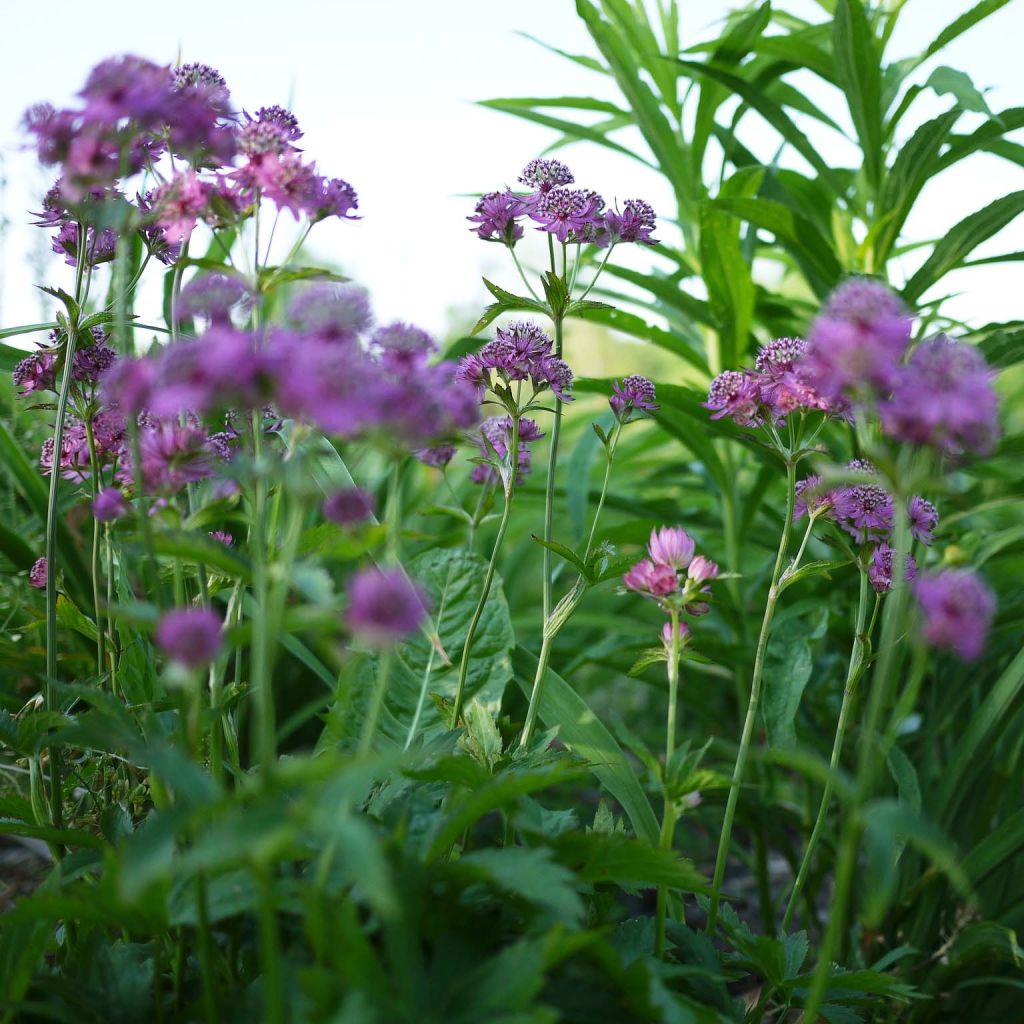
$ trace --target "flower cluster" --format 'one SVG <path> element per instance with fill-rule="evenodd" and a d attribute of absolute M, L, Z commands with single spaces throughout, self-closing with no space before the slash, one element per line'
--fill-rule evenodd
<path fill-rule="evenodd" d="M 923 618 L 922 633 L 925 642 L 934 647 L 952 649 L 963 659 L 972 660 L 981 654 L 995 611 L 995 600 L 991 591 L 976 573 L 968 569 L 945 569 L 918 579 L 913 589 Z"/>
<path fill-rule="evenodd" d="M 680 527 L 664 527 L 652 531 L 647 549 L 648 557 L 633 565 L 622 579 L 626 588 L 656 600 L 665 607 L 680 608 L 694 615 L 704 614 L 710 609 L 705 597 L 711 592 L 707 582 L 718 577 L 719 567 L 704 556 L 695 554 L 695 541 Z"/>
<path fill-rule="evenodd" d="M 480 239 L 498 241 L 510 247 L 523 237 L 522 219 L 533 221 L 537 230 L 550 233 L 562 243 L 589 243 L 602 247 L 623 242 L 655 244 L 656 216 L 651 206 L 642 199 L 630 199 L 623 202 L 621 211 L 606 208 L 605 200 L 592 190 L 567 187 L 576 181 L 569 168 L 559 160 L 538 158 L 530 161 L 519 177 L 519 182 L 531 191 L 524 192 L 508 189 L 487 193 L 477 202 L 473 216 L 468 217 Z"/>
<path fill-rule="evenodd" d="M 800 368 L 808 345 L 800 339 L 781 338 L 760 348 L 753 370 L 729 370 L 720 374 L 712 381 L 705 407 L 712 411 L 712 419 L 730 418 L 739 425 L 749 427 L 778 423 L 794 412 L 831 411 L 835 408 L 809 381 Z"/>
<path fill-rule="evenodd" d="M 385 648 L 414 633 L 427 617 L 429 603 L 425 594 L 413 583 L 402 569 L 367 568 L 356 574 L 348 588 L 347 624 L 356 636 L 367 646 Z"/>
<path fill-rule="evenodd" d="M 519 321 L 496 331 L 496 337 L 485 345 L 478 353 L 463 357 L 456 371 L 456 379 L 475 387 L 481 400 L 489 389 L 494 391 L 499 382 L 507 388 L 516 382 L 530 381 L 534 394 L 549 389 L 563 402 L 572 401 L 573 372 L 566 362 L 552 353 L 552 339 L 540 328 L 531 322 Z"/>
<path fill-rule="evenodd" d="M 513 420 L 511 416 L 497 416 L 488 418 L 482 423 L 477 441 L 481 454 L 480 460 L 471 473 L 471 479 L 476 483 L 493 483 L 501 476 L 494 462 L 502 465 L 508 460 L 512 437 Z M 515 483 L 520 484 L 531 469 L 531 455 L 530 444 L 544 437 L 534 420 L 520 417 L 518 423 L 518 441 Z"/>
<path fill-rule="evenodd" d="M 613 393 L 609 400 L 613 414 L 620 423 L 625 424 L 636 418 L 657 410 L 655 384 L 644 376 L 633 374 L 613 383 Z"/>
<path fill-rule="evenodd" d="M 977 349 L 940 335 L 910 347 L 911 317 L 899 298 L 880 282 L 857 277 L 837 288 L 812 327 L 808 349 L 798 368 L 800 375 L 831 402 L 849 400 L 878 411 L 884 431 L 895 440 L 929 446 L 948 454 L 991 451 L 998 436 L 997 397 L 993 387 L 994 375 Z"/>

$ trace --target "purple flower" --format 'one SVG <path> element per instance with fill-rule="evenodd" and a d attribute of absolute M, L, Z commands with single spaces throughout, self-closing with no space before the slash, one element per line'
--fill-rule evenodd
<path fill-rule="evenodd" d="M 401 569 L 368 568 L 355 575 L 348 588 L 348 609 L 346 619 L 350 629 L 365 644 L 375 647 L 387 647 L 412 634 L 419 628 L 427 613 L 427 598 Z"/>
<path fill-rule="evenodd" d="M 679 590 L 679 582 L 675 569 L 667 565 L 658 565 L 646 559 L 637 563 L 624 574 L 623 581 L 628 589 L 656 597 L 664 597 Z"/>
<path fill-rule="evenodd" d="M 654 210 L 646 201 L 639 199 L 631 199 L 624 202 L 622 213 L 610 209 L 605 213 L 604 224 L 608 239 L 613 244 L 618 242 L 637 243 L 652 245 L 659 241 L 651 236 L 656 227 L 656 216 Z"/>
<path fill-rule="evenodd" d="M 552 356 L 546 356 L 534 362 L 531 372 L 532 383 L 536 392 L 548 387 L 560 401 L 567 402 L 573 401 L 571 390 L 573 386 L 574 378 L 573 372 L 566 362 L 560 358 Z"/>
<path fill-rule="evenodd" d="M 720 374 L 711 381 L 708 399 L 703 405 L 712 411 L 711 419 L 720 419 L 728 415 L 740 426 L 755 426 L 758 421 L 760 394 L 756 378 L 750 371 L 735 371 L 729 370 Z"/>
<path fill-rule="evenodd" d="M 205 319 L 213 326 L 231 326 L 231 311 L 249 297 L 248 289 L 236 278 L 223 273 L 209 273 L 192 279 L 181 290 L 177 311 L 179 321 L 199 316 Z"/>
<path fill-rule="evenodd" d="M 836 522 L 859 543 L 884 539 L 892 533 L 894 518 L 894 503 L 891 495 L 876 484 L 859 484 L 839 489 L 835 494 L 832 515 Z"/>
<path fill-rule="evenodd" d="M 81 482 L 90 476 L 91 466 L 87 432 L 83 423 L 69 420 L 63 433 L 59 466 L 61 474 L 64 478 Z M 54 440 L 52 436 L 43 441 L 39 462 L 41 471 L 46 475 L 52 473 L 54 465 Z"/>
<path fill-rule="evenodd" d="M 149 493 L 175 494 L 188 484 L 210 477 L 214 471 L 213 455 L 206 432 L 197 425 L 169 420 L 160 420 L 139 430 L 142 483 Z M 128 484 L 134 481 L 133 460 L 130 453 L 126 453 L 117 477 Z"/>
<path fill-rule="evenodd" d="M 221 646 L 221 622 L 214 612 L 205 608 L 183 607 L 170 610 L 161 617 L 155 633 L 156 644 L 175 662 L 190 668 L 197 668 L 209 663 L 217 656 Z"/>
<path fill-rule="evenodd" d="M 340 525 L 353 525 L 369 518 L 374 512 L 376 503 L 373 495 L 360 488 L 348 488 L 333 493 L 325 499 L 322 509 L 325 518 Z"/>
<path fill-rule="evenodd" d="M 369 327 L 372 320 L 369 295 L 365 288 L 352 284 L 316 284 L 299 293 L 288 308 L 289 319 L 297 329 L 323 341 L 342 343 L 352 342 Z"/>
<path fill-rule="evenodd" d="M 820 511 L 831 507 L 835 499 L 835 491 L 821 489 L 822 479 L 820 475 L 812 474 L 797 483 L 795 489 L 796 500 L 794 506 L 793 520 L 797 521 L 807 514 L 816 514 Z"/>
<path fill-rule="evenodd" d="M 886 394 L 896 378 L 910 336 L 911 318 L 899 298 L 881 282 L 865 278 L 854 278 L 843 283 L 835 290 L 811 329 L 807 354 L 801 364 L 801 374 L 817 393 L 829 399 L 870 389 Z"/>
<path fill-rule="evenodd" d="M 93 227 L 86 228 L 85 265 L 92 267 L 113 260 L 116 254 L 117 236 L 112 230 L 107 229 L 97 232 Z M 62 225 L 57 234 L 53 237 L 51 247 L 53 252 L 65 256 L 65 263 L 71 266 L 76 266 L 80 253 L 78 224 L 69 222 Z"/>
<path fill-rule="evenodd" d="M 102 343 L 94 343 L 76 351 L 72 365 L 72 375 L 74 380 L 81 383 L 95 384 L 104 373 L 113 365 L 117 358 L 116 352 L 110 347 Z"/>
<path fill-rule="evenodd" d="M 977 349 L 940 335 L 918 345 L 913 352 L 906 367 L 896 375 L 891 397 L 880 404 L 880 412 L 884 430 L 898 440 L 930 445 L 948 453 L 972 451 L 984 454 L 991 451 L 998 437 L 998 397 L 993 387 L 994 375 Z"/>
<path fill-rule="evenodd" d="M 880 594 L 887 593 L 891 590 L 893 581 L 893 561 L 894 551 L 889 544 L 883 542 L 875 547 L 872 552 L 872 560 L 868 570 L 868 575 L 870 583 L 875 592 Z M 905 580 L 912 581 L 916 576 L 916 563 L 912 556 L 907 554 L 905 563 L 904 576 Z"/>
<path fill-rule="evenodd" d="M 146 59 L 131 55 L 124 55 L 102 61 L 92 69 L 79 95 L 86 100 L 85 118 L 99 122 L 115 122 L 126 118 L 144 122 L 153 122 L 163 115 L 173 83 L 169 70 Z"/>
<path fill-rule="evenodd" d="M 380 354 L 385 364 L 391 369 L 401 372 L 418 368 L 438 346 L 429 333 L 411 324 L 396 321 L 376 329 L 370 340 L 371 348 Z"/>
<path fill-rule="evenodd" d="M 575 178 L 567 165 L 557 159 L 543 158 L 536 158 L 529 161 L 518 178 L 519 182 L 528 186 L 541 193 L 546 193 L 555 188 L 573 183 Z"/>
<path fill-rule="evenodd" d="M 681 621 L 677 623 L 676 635 L 678 638 L 678 648 L 682 649 L 690 638 L 690 628 L 686 623 Z M 670 653 L 673 643 L 673 632 L 671 622 L 666 622 L 663 626 L 661 633 L 661 638 L 666 651 Z"/>
<path fill-rule="evenodd" d="M 687 574 L 689 579 L 698 582 L 704 582 L 715 579 L 719 576 L 720 572 L 719 566 L 714 562 L 701 555 L 696 555 L 689 565 Z"/>
<path fill-rule="evenodd" d="M 653 562 L 659 565 L 669 566 L 675 570 L 688 568 L 693 558 L 695 549 L 695 541 L 680 527 L 663 527 L 659 530 L 652 529 L 648 546 L 648 552 Z"/>
<path fill-rule="evenodd" d="M 953 649 L 963 659 L 972 660 L 982 653 L 995 610 L 994 595 L 977 573 L 968 569 L 948 569 L 917 579 L 914 591 L 924 618 L 922 633 L 927 644 L 932 647 Z"/>
<path fill-rule="evenodd" d="M 935 506 L 930 502 L 916 495 L 911 497 L 907 512 L 912 536 L 926 545 L 930 545 L 933 538 L 933 531 L 938 526 L 939 517 Z"/>
<path fill-rule="evenodd" d="M 156 377 L 155 365 L 151 361 L 144 359 L 123 358 L 118 360 L 102 377 L 102 390 L 105 401 L 128 414 L 138 413 L 147 406 L 152 396 Z"/>
<path fill-rule="evenodd" d="M 804 340 L 792 338 L 780 338 L 762 347 L 756 358 L 757 383 L 762 404 L 767 407 L 772 420 L 777 421 L 797 410 L 829 410 L 830 403 L 817 394 L 805 378 L 800 362 L 808 350 Z"/>
<path fill-rule="evenodd" d="M 521 207 L 519 199 L 511 193 L 507 192 L 492 192 L 484 194 L 476 204 L 473 215 L 466 219 L 476 226 L 472 229 L 481 239 L 499 241 L 510 247 L 523 236 L 523 227 L 516 222 L 516 217 L 520 215 Z"/>
<path fill-rule="evenodd" d="M 20 394 L 24 395 L 41 391 L 55 391 L 56 381 L 55 371 L 56 357 L 53 353 L 45 352 L 39 352 L 26 357 L 16 364 L 12 374 L 13 383 L 20 390 Z"/>
<path fill-rule="evenodd" d="M 211 184 L 199 178 L 190 168 L 174 176 L 170 181 L 154 190 L 152 200 L 154 223 L 163 229 L 166 240 L 170 243 L 184 242 L 188 239 L 198 220 L 206 214 L 212 192 Z"/>
<path fill-rule="evenodd" d="M 234 539 L 230 533 L 223 531 L 209 531 L 208 536 L 227 547 L 232 547 Z"/>
<path fill-rule="evenodd" d="M 585 240 L 588 230 L 604 226 L 601 216 L 605 200 L 595 192 L 577 189 L 554 188 L 542 194 L 529 213 L 530 217 L 539 224 L 538 230 L 550 232 L 561 242 Z"/>
<path fill-rule="evenodd" d="M 172 76 L 172 85 L 175 90 L 180 90 L 199 87 L 211 90 L 224 90 L 225 94 L 227 90 L 226 81 L 219 71 L 206 64 L 198 62 L 189 62 L 173 69 Z"/>
<path fill-rule="evenodd" d="M 503 461 L 507 460 L 511 441 L 512 421 L 510 416 L 487 418 L 481 425 L 478 443 L 484 458 L 489 459 L 497 458 Z M 519 421 L 519 439 L 517 484 L 521 482 L 530 469 L 531 463 L 530 443 L 543 437 L 534 420 L 522 418 Z M 495 479 L 494 470 L 491 465 L 481 464 L 476 466 L 471 475 L 473 482 L 482 483 Z"/>
<path fill-rule="evenodd" d="M 128 506 L 123 494 L 118 488 L 106 488 L 99 491 L 92 505 L 93 516 L 97 521 L 106 522 L 116 520 L 127 514 Z"/>
<path fill-rule="evenodd" d="M 311 221 L 317 222 L 328 217 L 337 217 L 343 219 L 359 219 L 354 212 L 358 207 L 358 195 L 350 184 L 342 179 L 322 177 L 317 179 L 308 200 L 306 211 Z"/>
<path fill-rule="evenodd" d="M 433 447 L 418 449 L 413 453 L 420 462 L 430 467 L 442 469 L 448 465 L 454 457 L 457 450 L 453 444 L 442 444 Z"/>
<path fill-rule="evenodd" d="M 40 589 L 45 589 L 47 585 L 48 564 L 46 557 L 39 557 L 33 564 L 29 573 L 29 583 L 33 588 Z"/>
<path fill-rule="evenodd" d="M 641 413 L 654 411 L 659 408 L 655 401 L 656 396 L 655 385 L 646 377 L 634 374 L 613 383 L 613 394 L 608 401 L 617 419 L 622 423 L 629 422 L 634 411 Z"/>

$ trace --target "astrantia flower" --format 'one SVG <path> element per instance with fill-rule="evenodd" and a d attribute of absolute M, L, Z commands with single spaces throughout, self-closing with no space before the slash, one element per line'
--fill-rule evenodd
<path fill-rule="evenodd" d="M 67 479 L 81 482 L 89 478 L 91 467 L 87 433 L 83 422 L 68 420 L 63 433 L 59 463 L 59 468 L 62 476 Z M 51 435 L 43 443 L 39 460 L 40 470 L 47 476 L 53 471 L 54 457 L 54 439 Z"/>
<path fill-rule="evenodd" d="M 811 329 L 807 354 L 801 362 L 801 374 L 818 394 L 830 399 L 871 389 L 881 394 L 887 393 L 895 379 L 910 336 L 911 318 L 899 298 L 881 282 L 865 278 L 855 278 L 845 282 L 835 290 Z"/>
<path fill-rule="evenodd" d="M 613 209 L 605 212 L 604 225 L 610 243 L 624 242 L 654 245 L 658 240 L 651 236 L 656 227 L 656 216 L 654 210 L 646 201 L 639 199 L 625 200 L 621 214 Z"/>
<path fill-rule="evenodd" d="M 933 531 L 937 527 L 939 519 L 938 512 L 932 503 L 919 496 L 915 495 L 910 500 L 907 511 L 910 529 L 912 536 L 926 545 L 930 544 L 933 538 Z"/>
<path fill-rule="evenodd" d="M 211 185 L 198 177 L 193 170 L 186 170 L 173 177 L 169 182 L 157 188 L 152 195 L 153 214 L 154 222 L 163 229 L 166 239 L 172 243 L 187 240 L 198 221 L 207 211 L 211 194 Z"/>
<path fill-rule="evenodd" d="M 324 341 L 343 343 L 351 342 L 369 327 L 372 319 L 369 295 L 366 289 L 354 284 L 316 284 L 298 293 L 288 307 L 288 317 L 297 329 Z"/>
<path fill-rule="evenodd" d="M 484 458 L 507 461 L 512 432 L 512 420 L 510 416 L 489 417 L 481 425 L 478 443 Z M 529 443 L 540 439 L 544 436 L 533 419 L 521 418 L 519 422 L 519 446 L 517 462 L 518 470 L 515 483 L 519 484 L 530 470 L 531 458 Z M 478 464 L 473 471 L 470 478 L 478 484 L 493 480 L 495 475 L 492 467 L 485 464 Z"/>
<path fill-rule="evenodd" d="M 831 507 L 835 498 L 835 491 L 822 489 L 822 479 L 820 475 L 812 474 L 806 478 L 797 482 L 795 486 L 795 500 L 793 516 L 795 522 L 808 513 L 815 514 Z"/>
<path fill-rule="evenodd" d="M 72 376 L 75 381 L 81 383 L 95 384 L 105 372 L 107 372 L 117 359 L 117 354 L 112 348 L 101 342 L 79 348 L 76 352 L 72 364 Z"/>
<path fill-rule="evenodd" d="M 999 432 L 997 416 L 998 397 L 993 387 L 994 375 L 976 348 L 940 335 L 916 346 L 905 368 L 896 375 L 891 397 L 880 404 L 880 412 L 884 430 L 894 439 L 932 446 L 948 453 L 971 451 L 984 454 L 993 448 Z"/>
<path fill-rule="evenodd" d="M 103 522 L 112 521 L 123 517 L 128 511 L 128 505 L 121 491 L 116 488 L 109 487 L 99 491 L 92 505 L 93 516 L 97 520 Z"/>
<path fill-rule="evenodd" d="M 376 503 L 372 494 L 360 488 L 347 488 L 330 494 L 323 503 L 322 511 L 326 519 L 341 525 L 352 525 L 368 519 L 374 512 Z"/>
<path fill-rule="evenodd" d="M 688 625 L 681 621 L 677 623 L 676 635 L 678 638 L 678 648 L 683 648 L 689 639 L 691 631 Z M 671 651 L 673 644 L 673 632 L 671 622 L 666 622 L 663 626 L 661 633 L 661 638 L 666 651 Z"/>
<path fill-rule="evenodd" d="M 427 613 L 427 598 L 401 569 L 368 568 L 357 573 L 348 587 L 348 608 L 346 619 L 349 628 L 365 644 L 375 647 L 387 647 L 412 634 L 419 628 Z"/>
<path fill-rule="evenodd" d="M 546 356 L 535 362 L 531 372 L 531 380 L 536 391 L 548 387 L 561 402 L 570 402 L 574 399 L 571 393 L 574 381 L 574 373 L 564 360 L 553 356 Z"/>
<path fill-rule="evenodd" d="M 47 577 L 48 565 L 46 557 L 40 557 L 35 561 L 30 570 L 29 575 L 29 583 L 33 588 L 40 589 L 45 589 L 47 584 Z"/>
<path fill-rule="evenodd" d="M 720 572 L 719 566 L 714 562 L 702 555 L 696 555 L 689 564 L 687 574 L 689 579 L 699 582 L 704 582 L 715 579 L 719 576 Z"/>
<path fill-rule="evenodd" d="M 703 405 L 712 411 L 711 419 L 720 419 L 728 415 L 740 426 L 755 426 L 757 421 L 760 399 L 760 394 L 756 378 L 748 371 L 735 371 L 729 370 L 720 374 L 711 381 L 708 399 Z"/>
<path fill-rule="evenodd" d="M 432 352 L 437 349 L 437 344 L 428 332 L 411 324 L 397 321 L 378 328 L 370 339 L 371 348 L 381 356 L 386 365 L 397 371 L 408 371 L 420 366 Z"/>
<path fill-rule="evenodd" d="M 173 87 L 177 90 L 193 87 L 201 87 L 209 89 L 220 89 L 227 90 L 226 81 L 219 71 L 206 64 L 198 62 L 189 62 L 173 69 L 172 76 Z"/>
<path fill-rule="evenodd" d="M 894 550 L 886 543 L 881 543 L 872 550 L 872 560 L 868 570 L 869 582 L 877 594 L 887 593 L 892 589 Z M 905 564 L 905 580 L 912 581 L 916 576 L 916 562 L 908 553 Z"/>
<path fill-rule="evenodd" d="M 649 538 L 648 553 L 655 564 L 669 566 L 676 570 L 687 568 L 693 558 L 695 550 L 695 542 L 684 529 L 676 527 L 663 527 L 659 529 L 653 529 Z"/>
<path fill-rule="evenodd" d="M 71 222 L 63 224 L 51 242 L 52 251 L 65 257 L 65 263 L 70 266 L 77 266 L 79 258 L 83 258 L 86 266 L 94 267 L 103 263 L 112 261 L 116 254 L 117 236 L 112 230 L 106 229 L 97 232 L 94 228 L 88 227 L 85 234 L 86 242 L 83 254 L 80 250 L 78 224 Z"/>
<path fill-rule="evenodd" d="M 190 423 L 182 424 L 173 420 L 161 420 L 139 430 L 139 446 L 141 454 L 141 472 L 143 485 L 149 493 L 174 494 L 188 484 L 197 482 L 212 475 L 214 471 L 213 453 L 210 448 L 206 431 Z M 126 453 L 118 478 L 127 483 L 133 482 L 134 477 L 131 454 Z"/>
<path fill-rule="evenodd" d="M 41 391 L 55 391 L 56 379 L 55 372 L 56 356 L 51 353 L 39 352 L 26 357 L 16 364 L 12 374 L 13 383 L 19 390 L 20 394 L 25 395 Z"/>
<path fill-rule="evenodd" d="M 798 410 L 829 410 L 830 403 L 817 394 L 806 378 L 799 364 L 807 350 L 806 343 L 799 338 L 780 338 L 760 348 L 755 364 L 760 399 L 772 420 L 777 421 Z"/>
<path fill-rule="evenodd" d="M 595 192 L 576 189 L 555 188 L 543 194 L 528 214 L 539 224 L 538 230 L 550 232 L 561 242 L 582 239 L 588 228 L 604 225 L 600 218 L 604 205 L 604 199 Z"/>
<path fill-rule="evenodd" d="M 435 468 L 442 469 L 448 465 L 454 457 L 457 451 L 456 447 L 450 443 L 416 450 L 413 454 L 422 464 Z"/>
<path fill-rule="evenodd" d="M 181 290 L 176 312 L 180 321 L 198 316 L 217 326 L 231 326 L 231 311 L 249 297 L 248 291 L 244 284 L 235 277 L 220 273 L 209 273 L 192 279 Z"/>
<path fill-rule="evenodd" d="M 210 531 L 208 535 L 213 539 L 227 547 L 232 547 L 234 539 L 232 535 L 224 531 Z"/>
<path fill-rule="evenodd" d="M 483 195 L 475 205 L 474 214 L 466 219 L 476 226 L 472 229 L 481 239 L 488 240 L 494 239 L 510 246 L 523 237 L 523 228 L 515 221 L 522 211 L 519 199 L 511 193 L 494 191 Z"/>
<path fill-rule="evenodd" d="M 932 647 L 954 649 L 962 659 L 971 660 L 982 654 L 987 634 L 995 611 L 994 595 L 977 573 L 968 569 L 947 569 L 918 579 L 913 588 L 924 619 L 922 632 L 925 640 Z"/>
<path fill-rule="evenodd" d="M 528 162 L 519 177 L 518 181 L 542 193 L 549 192 L 554 188 L 573 183 L 575 178 L 567 165 L 557 159 L 543 158 L 535 158 Z"/>
<path fill-rule="evenodd" d="M 102 61 L 92 69 L 79 95 L 86 100 L 85 119 L 102 122 L 115 122 L 127 118 L 151 124 L 162 118 L 173 83 L 169 70 L 146 59 L 131 55 L 124 55 Z"/>
<path fill-rule="evenodd" d="M 309 194 L 305 212 L 314 223 L 329 217 L 337 217 L 341 219 L 359 219 L 354 212 L 358 207 L 358 197 L 354 188 L 345 180 L 338 178 L 319 177 Z"/>
<path fill-rule="evenodd" d="M 636 564 L 623 575 L 623 582 L 628 589 L 656 597 L 665 597 L 679 590 L 679 581 L 675 569 L 668 565 L 656 564 L 648 558 Z"/>
<path fill-rule="evenodd" d="M 608 401 L 617 419 L 623 423 L 629 422 L 633 412 L 649 412 L 657 410 L 655 386 L 649 379 L 640 375 L 631 375 L 613 383 L 613 394 Z"/>
<path fill-rule="evenodd" d="M 842 529 L 849 533 L 859 543 L 887 538 L 892 533 L 894 518 L 894 503 L 891 495 L 878 485 L 870 484 L 860 484 L 839 489 L 834 498 L 832 516 Z"/>
<path fill-rule="evenodd" d="M 221 622 L 214 612 L 205 608 L 186 607 L 173 609 L 164 614 L 158 623 L 155 635 L 156 644 L 173 661 L 190 668 L 197 668 L 209 663 L 218 655 L 221 645 Z"/>
<path fill-rule="evenodd" d="M 156 367 L 150 360 L 141 359 L 121 358 L 103 376 L 101 384 L 104 399 L 108 404 L 116 407 L 126 414 L 138 413 L 147 406 L 151 398 L 156 378 Z"/>

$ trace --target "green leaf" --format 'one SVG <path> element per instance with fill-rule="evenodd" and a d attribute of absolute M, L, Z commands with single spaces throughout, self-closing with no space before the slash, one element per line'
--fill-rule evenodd
<path fill-rule="evenodd" d="M 561 860 L 569 860 L 581 880 L 593 883 L 612 883 L 631 888 L 652 887 L 662 885 L 695 893 L 707 892 L 707 881 L 691 862 L 680 857 L 673 851 L 660 848 L 644 840 L 620 834 L 593 830 L 585 833 L 571 832 L 558 838 L 557 846 Z"/>
<path fill-rule="evenodd" d="M 909 304 L 915 304 L 926 291 L 947 273 L 956 268 L 975 247 L 996 233 L 1016 218 L 1024 209 L 1024 189 L 1002 197 L 965 218 L 952 227 L 935 246 L 932 253 L 903 289 L 903 295 Z"/>
<path fill-rule="evenodd" d="M 1006 864 L 1014 860 L 1024 848 L 1024 808 L 1011 815 L 990 832 L 964 857 L 961 865 L 965 875 L 973 886 L 977 887 L 994 872 Z"/>
<path fill-rule="evenodd" d="M 163 530 L 153 534 L 152 541 L 154 550 L 158 554 L 181 559 L 203 565 L 208 569 L 218 570 L 228 577 L 241 579 L 245 581 L 251 580 L 251 566 L 246 558 L 232 548 L 205 535 L 185 531 Z"/>
<path fill-rule="evenodd" d="M 612 307 L 588 310 L 580 317 L 586 321 L 601 324 L 611 329 L 651 343 L 682 358 L 705 375 L 710 376 L 710 371 L 706 360 L 701 352 L 691 346 L 683 337 L 647 323 L 642 317 Z"/>
<path fill-rule="evenodd" d="M 942 49 L 976 24 L 988 17 L 1006 5 L 1010 0 L 981 0 L 975 6 L 959 16 L 941 31 L 925 50 L 920 58 L 922 62 Z"/>
<path fill-rule="evenodd" d="M 532 539 L 541 546 L 557 554 L 566 561 L 571 564 L 584 579 L 592 581 L 592 574 L 580 557 L 570 548 L 563 544 L 553 541 L 546 541 L 533 533 Z"/>
<path fill-rule="evenodd" d="M 457 863 L 458 869 L 469 868 L 485 877 L 498 887 L 514 894 L 531 903 L 548 907 L 560 918 L 569 923 L 580 923 L 584 910 L 583 903 L 576 889 L 575 875 L 564 866 L 554 861 L 551 850 L 543 848 L 509 847 L 504 849 L 487 849 L 471 852 L 461 857 Z"/>
<path fill-rule="evenodd" d="M 793 612 L 775 625 L 770 636 L 765 656 L 762 705 L 764 720 L 770 744 L 774 746 L 791 747 L 797 745 L 794 724 L 801 699 L 813 668 L 812 644 L 824 636 L 828 626 L 828 605 L 820 605 L 813 611 Z"/>
<path fill-rule="evenodd" d="M 86 638 L 95 642 L 98 636 L 96 624 L 84 615 L 82 611 L 68 598 L 64 595 L 58 593 L 56 608 L 57 620 L 61 626 L 73 630 Z"/>
<path fill-rule="evenodd" d="M 880 184 L 883 169 L 881 56 L 868 17 L 861 0 L 837 0 L 834 17 L 832 40 L 838 80 L 847 102 L 864 157 L 864 167 L 869 183 L 876 188 Z"/>
<path fill-rule="evenodd" d="M 558 726 L 558 738 L 586 762 L 611 795 L 623 806 L 636 834 L 655 844 L 659 841 L 660 827 L 649 801 L 618 743 L 585 702 L 557 673 L 548 668 L 545 674 L 538 715 L 548 727 Z M 529 697 L 537 667 L 537 659 L 523 648 L 516 646 L 512 657 L 515 679 L 523 693 Z"/>
<path fill-rule="evenodd" d="M 966 73 L 946 66 L 940 66 L 933 71 L 925 83 L 925 87 L 929 87 L 939 95 L 949 94 L 954 96 L 959 107 L 964 110 L 980 112 L 992 116 L 992 112 L 983 96 Z"/>
<path fill-rule="evenodd" d="M 738 365 L 747 348 L 754 303 L 754 288 L 749 264 L 744 257 L 739 238 L 739 226 L 733 218 L 706 202 L 700 209 L 700 244 L 701 262 L 711 310 L 717 322 L 720 346 L 720 365 L 730 367 Z"/>

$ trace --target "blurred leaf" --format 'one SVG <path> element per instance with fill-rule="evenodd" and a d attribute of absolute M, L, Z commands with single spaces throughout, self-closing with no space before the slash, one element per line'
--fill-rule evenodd
<path fill-rule="evenodd" d="M 983 113 L 991 116 L 991 111 L 981 92 L 977 88 L 966 73 L 946 66 L 940 66 L 934 70 L 924 85 L 931 88 L 939 95 L 952 94 L 961 109 Z"/>
<path fill-rule="evenodd" d="M 774 746 L 791 747 L 797 745 L 794 724 L 805 687 L 810 678 L 813 666 L 812 645 L 826 634 L 830 609 L 826 605 L 798 614 L 791 614 L 775 624 L 768 641 L 763 671 L 763 716 L 770 744 Z"/>

